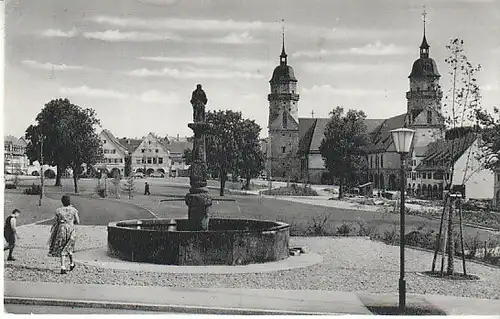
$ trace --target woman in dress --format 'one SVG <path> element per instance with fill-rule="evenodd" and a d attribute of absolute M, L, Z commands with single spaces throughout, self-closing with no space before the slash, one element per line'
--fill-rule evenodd
<path fill-rule="evenodd" d="M 63 207 L 58 208 L 55 213 L 54 223 L 51 229 L 51 233 L 49 241 L 50 248 L 49 249 L 49 256 L 54 257 L 60 257 L 61 265 L 61 274 L 66 274 L 67 272 L 65 264 L 65 259 L 68 255 L 70 263 L 69 271 L 73 270 L 75 267 L 73 255 L 76 237 L 75 228 L 75 224 L 80 224 L 78 212 L 73 206 L 70 206 L 70 199 L 69 195 L 63 195 L 61 201 L 62 201 Z"/>

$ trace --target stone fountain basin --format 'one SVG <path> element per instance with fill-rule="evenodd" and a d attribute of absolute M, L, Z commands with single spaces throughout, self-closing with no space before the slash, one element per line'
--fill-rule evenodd
<path fill-rule="evenodd" d="M 171 219 L 153 219 L 120 221 L 108 224 L 108 253 L 123 260 L 158 264 L 175 265 L 241 265 L 282 260 L 289 256 L 289 225 L 281 222 L 244 219 L 224 219 L 210 218 L 209 223 L 209 230 L 205 231 L 190 230 L 188 219 L 176 219 L 177 226 L 175 230 L 167 230 Z"/>

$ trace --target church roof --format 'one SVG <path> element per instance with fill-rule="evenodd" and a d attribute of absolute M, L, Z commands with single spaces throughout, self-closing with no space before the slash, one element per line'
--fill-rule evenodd
<path fill-rule="evenodd" d="M 458 138 L 451 140 L 441 139 L 428 145 L 427 150 L 424 157 L 419 165 L 416 169 L 420 171 L 427 170 L 441 170 L 445 168 L 445 164 L 450 163 L 450 159 L 454 163 L 463 155 L 478 138 L 478 133 L 472 132 Z"/>
<path fill-rule="evenodd" d="M 371 136 L 373 144 L 369 151 L 373 152 L 378 151 L 385 151 L 389 147 L 392 142 L 392 139 L 390 131 L 394 129 L 400 128 L 405 126 L 406 122 L 407 114 L 405 113 L 384 120 L 376 129 L 372 131 Z"/>
<path fill-rule="evenodd" d="M 314 153 L 319 152 L 319 148 L 324 137 L 324 134 L 329 118 L 318 118 L 314 119 L 310 118 L 299 118 L 299 153 L 305 154 L 306 153 Z M 384 120 L 380 119 L 365 119 L 364 123 L 366 126 L 368 134 L 372 134 L 380 125 Z"/>
<path fill-rule="evenodd" d="M 270 82 L 276 83 L 279 82 L 289 82 L 287 81 L 297 82 L 297 80 L 295 77 L 293 69 L 291 66 L 284 64 L 286 65 L 280 65 L 275 68 L 271 79 Z"/>
<path fill-rule="evenodd" d="M 415 61 L 412 67 L 412 70 L 409 76 L 410 78 L 415 77 L 439 77 L 440 75 L 438 71 L 437 65 L 435 61 L 431 58 L 427 58 L 423 57 Z"/>

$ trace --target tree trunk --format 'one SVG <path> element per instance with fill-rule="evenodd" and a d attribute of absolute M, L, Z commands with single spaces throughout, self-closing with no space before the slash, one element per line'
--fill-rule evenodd
<path fill-rule="evenodd" d="M 453 212 L 454 208 L 453 206 L 455 201 L 452 201 L 450 207 L 448 217 L 448 227 L 447 231 L 448 239 L 448 256 L 447 275 L 453 275 L 454 273 L 454 263 L 455 249 L 453 231 Z"/>
<path fill-rule="evenodd" d="M 61 186 L 62 184 L 61 185 L 62 169 L 62 165 L 59 163 L 57 166 L 57 172 L 56 177 L 55 186 Z"/>
<path fill-rule="evenodd" d="M 343 197 L 343 186 L 344 178 L 342 174 L 341 173 L 339 180 L 339 197 L 337 198 L 342 199 Z"/>
<path fill-rule="evenodd" d="M 73 177 L 74 187 L 75 193 L 78 193 L 78 187 L 77 176 L 75 172 L 77 171 L 73 170 Z"/>
<path fill-rule="evenodd" d="M 251 178 L 250 177 L 246 177 L 245 189 L 248 190 L 250 190 L 250 182 Z"/>
<path fill-rule="evenodd" d="M 224 196 L 224 192 L 225 184 L 227 176 L 228 175 L 221 172 L 220 173 L 220 195 L 221 197 Z"/>

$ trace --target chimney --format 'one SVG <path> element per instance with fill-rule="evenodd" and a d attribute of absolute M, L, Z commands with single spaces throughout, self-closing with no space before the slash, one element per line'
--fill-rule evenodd
<path fill-rule="evenodd" d="M 179 143 L 179 134 L 177 134 L 177 140 Z"/>

